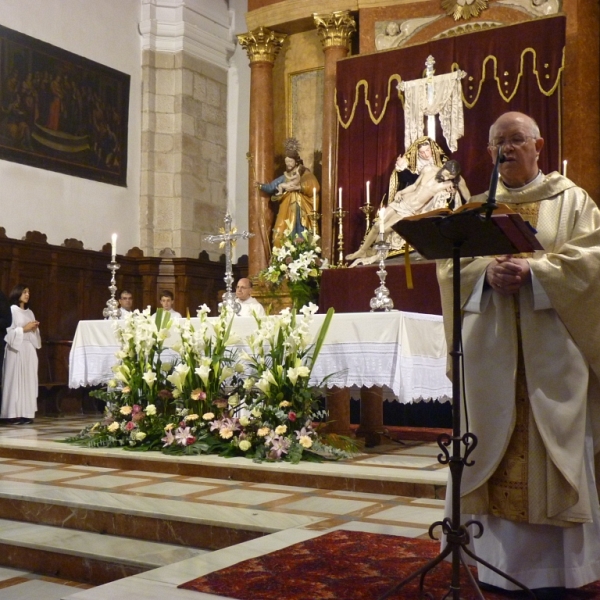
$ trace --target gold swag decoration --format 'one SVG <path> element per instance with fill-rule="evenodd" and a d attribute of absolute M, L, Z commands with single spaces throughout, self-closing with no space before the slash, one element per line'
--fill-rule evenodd
<path fill-rule="evenodd" d="M 473 17 L 477 17 L 480 13 L 488 7 L 488 0 L 442 0 L 442 7 L 448 15 L 452 16 L 457 21 L 462 18 L 467 20 Z"/>

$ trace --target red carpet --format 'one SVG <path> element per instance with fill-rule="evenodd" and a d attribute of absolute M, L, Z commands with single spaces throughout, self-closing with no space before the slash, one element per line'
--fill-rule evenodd
<path fill-rule="evenodd" d="M 178 587 L 243 600 L 375 600 L 439 553 L 439 543 L 435 541 L 339 530 L 254 559 L 247 560 L 183 584 Z M 439 599 L 448 591 L 451 578 L 451 566 L 444 561 L 426 576 L 424 590 Z M 600 599 L 600 582 L 569 593 L 569 599 Z M 393 596 L 393 600 L 410 600 L 419 598 L 417 578 Z M 467 573 L 461 573 L 461 599 L 474 600 L 478 597 L 468 583 Z M 484 591 L 485 599 L 500 600 L 508 597 Z"/>

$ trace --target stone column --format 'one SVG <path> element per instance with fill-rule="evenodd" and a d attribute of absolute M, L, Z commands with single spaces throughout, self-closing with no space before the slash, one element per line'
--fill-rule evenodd
<path fill-rule="evenodd" d="M 267 267 L 270 257 L 270 233 L 274 215 L 268 196 L 259 190 L 255 182 L 265 182 L 272 179 L 274 163 L 273 92 L 273 66 L 286 35 L 277 33 L 263 27 L 259 27 L 251 32 L 237 36 L 240 45 L 246 49 L 250 61 L 251 77 L 250 100 L 250 133 L 248 158 L 249 162 L 249 231 L 255 234 L 249 241 L 249 275 L 252 276 Z"/>
<path fill-rule="evenodd" d="M 323 136 L 322 146 L 321 229 L 323 256 L 331 261 L 335 254 L 334 249 L 333 226 L 333 209 L 335 205 L 336 166 L 337 146 L 337 117 L 335 109 L 336 67 L 337 61 L 347 56 L 352 33 L 356 31 L 356 23 L 348 11 L 338 11 L 328 14 L 312 14 L 317 28 L 323 48 L 325 61 L 324 70 Z"/>
<path fill-rule="evenodd" d="M 141 5 L 140 33 L 142 37 L 142 131 L 140 203 L 140 245 L 147 256 L 158 256 L 162 249 L 169 248 L 179 257 L 197 258 L 200 251 L 206 250 L 213 259 L 218 259 L 220 250 L 202 239 L 205 235 L 215 233 L 222 224 L 227 186 L 227 109 L 229 60 L 235 49 L 230 30 L 230 15 L 225 5 L 216 8 L 201 0 L 172 1 L 144 0 Z"/>

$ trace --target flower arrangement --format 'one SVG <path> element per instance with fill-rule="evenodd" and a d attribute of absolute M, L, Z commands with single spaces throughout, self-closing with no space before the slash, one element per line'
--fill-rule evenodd
<path fill-rule="evenodd" d="M 299 234 L 292 231 L 292 225 L 290 221 L 286 221 L 287 226 L 280 246 L 273 247 L 269 266 L 259 274 L 259 279 L 264 281 L 271 285 L 280 285 L 285 282 L 288 286 L 295 308 L 299 308 L 316 299 L 318 295 L 320 277 L 322 269 L 327 268 L 327 262 L 320 257 L 321 249 L 318 243 L 320 237 L 307 230 Z"/>
<path fill-rule="evenodd" d="M 347 452 L 335 448 L 322 439 L 313 423 L 326 417 L 325 412 L 319 409 L 317 391 L 309 382 L 314 364 L 324 341 L 333 313 L 329 311 L 315 339 L 311 333 L 311 322 L 318 307 L 309 304 L 299 312 L 287 309 L 277 316 L 257 318 L 257 329 L 244 340 L 237 339 L 232 333 L 233 316 L 225 308 L 216 319 L 208 319 L 209 308 L 201 306 L 196 325 L 189 318 L 173 324 L 169 314 L 159 310 L 154 318 L 147 311 L 134 313 L 116 325 L 116 334 L 122 346 L 117 355 L 119 362 L 114 368 L 115 377 L 106 388 L 92 394 L 106 401 L 105 418 L 66 441 L 87 446 L 119 446 L 132 450 L 160 450 L 165 453 L 186 454 L 216 453 L 225 456 L 246 456 L 255 460 L 285 460 L 296 462 L 303 459 L 336 458 L 348 456 Z M 170 340 L 170 360 L 166 360 L 165 341 Z M 347 440 L 342 440 L 342 445 L 348 449 Z"/>

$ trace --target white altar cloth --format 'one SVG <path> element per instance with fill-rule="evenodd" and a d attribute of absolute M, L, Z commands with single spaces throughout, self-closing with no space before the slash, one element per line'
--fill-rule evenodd
<path fill-rule="evenodd" d="M 311 383 L 318 384 L 328 375 L 333 374 L 327 381 L 327 387 L 353 388 L 380 386 L 384 388 L 384 399 L 393 399 L 405 403 L 434 399 L 448 402 L 451 397 L 451 384 L 446 375 L 446 345 L 441 316 L 393 311 L 386 313 L 340 313 L 334 315 L 324 344 L 312 372 Z M 106 383 L 113 376 L 112 367 L 117 361 L 115 354 L 119 349 L 114 333 L 114 321 L 79 321 L 72 346 L 69 363 L 69 386 L 73 388 Z M 253 317 L 236 317 L 232 330 L 243 339 L 257 327 Z M 316 314 L 311 328 L 316 333 L 324 321 L 325 315 Z M 167 349 L 166 353 L 176 356 L 173 351 Z"/>

